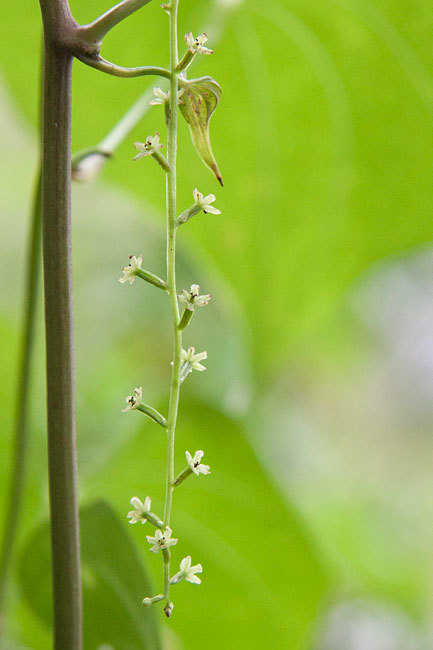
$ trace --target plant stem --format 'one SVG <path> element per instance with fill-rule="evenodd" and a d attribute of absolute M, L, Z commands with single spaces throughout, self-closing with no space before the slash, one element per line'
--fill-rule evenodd
<path fill-rule="evenodd" d="M 96 43 L 101 42 L 103 37 L 114 27 L 130 15 L 150 2 L 152 0 L 123 0 L 100 16 L 96 20 L 89 24 L 81 27 L 79 30 L 85 32 L 86 40 L 93 41 Z"/>
<path fill-rule="evenodd" d="M 20 516 L 26 465 L 27 445 L 27 426 L 30 384 L 30 376 L 36 317 L 36 305 L 39 285 L 41 248 L 40 244 L 41 230 L 41 175 L 39 170 L 36 181 L 34 196 L 32 206 L 27 258 L 25 299 L 24 304 L 22 338 L 20 349 L 20 356 L 17 385 L 15 392 L 15 410 L 13 442 L 14 448 L 3 534 L 0 561 L 0 618 L 2 614 L 7 584 L 7 578 L 18 526 L 18 521 Z"/>
<path fill-rule="evenodd" d="M 117 65 L 107 60 L 100 56 L 89 56 L 75 51 L 75 57 L 87 65 L 113 76 L 126 78 L 130 78 L 149 75 L 158 76 L 169 78 L 170 72 L 164 68 L 153 66 L 143 66 L 130 68 Z"/>
<path fill-rule="evenodd" d="M 167 427 L 167 452 L 166 491 L 164 513 L 164 522 L 166 526 L 170 526 L 174 476 L 174 454 L 175 432 L 178 409 L 180 388 L 180 368 L 182 344 L 182 333 L 179 329 L 179 311 L 176 287 L 176 271 L 175 267 L 176 257 L 176 239 L 177 213 L 176 200 L 177 180 L 176 163 L 177 155 L 178 75 L 176 68 L 178 64 L 177 22 L 178 0 L 171 0 L 169 7 L 170 75 L 170 99 L 168 119 L 168 127 L 167 154 L 170 168 L 166 176 L 167 232 L 167 282 L 172 310 L 174 347 Z M 164 558 L 164 593 L 168 607 L 169 603 L 169 582 L 170 562 L 169 557 Z"/>
<path fill-rule="evenodd" d="M 71 89 L 72 55 L 57 45 L 55 32 L 64 16 L 68 14 L 68 2 L 40 0 L 45 29 L 42 148 L 42 209 L 46 344 L 48 445 L 54 613 L 54 650 L 82 650 L 82 620 L 79 539 L 74 398 L 72 275 L 70 208 L 70 165 Z"/>

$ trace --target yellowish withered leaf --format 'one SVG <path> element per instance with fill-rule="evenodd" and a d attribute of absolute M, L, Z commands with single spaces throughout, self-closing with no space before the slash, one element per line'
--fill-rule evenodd
<path fill-rule="evenodd" d="M 222 177 L 213 153 L 210 142 L 209 129 L 209 121 L 219 102 L 221 95 L 221 88 L 217 82 L 209 76 L 205 76 L 197 79 L 190 80 L 180 79 L 180 86 L 183 90 L 179 107 L 182 114 L 189 126 L 193 143 L 198 154 L 202 160 L 213 172 L 222 186 L 223 184 Z"/>

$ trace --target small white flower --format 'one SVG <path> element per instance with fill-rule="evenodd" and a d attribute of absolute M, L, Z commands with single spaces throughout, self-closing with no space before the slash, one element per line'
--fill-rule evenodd
<path fill-rule="evenodd" d="M 181 561 L 180 566 L 180 571 L 169 581 L 173 584 L 177 583 L 184 579 L 191 583 L 196 584 L 201 584 L 201 579 L 195 574 L 202 573 L 203 569 L 201 563 L 191 567 L 191 556 L 187 556 Z"/>
<path fill-rule="evenodd" d="M 144 503 L 137 497 L 131 498 L 130 503 L 135 509 L 127 513 L 127 518 L 130 518 L 129 524 L 135 524 L 141 521 L 142 524 L 145 524 L 147 520 L 143 513 L 150 512 L 151 504 L 151 499 L 147 496 Z"/>
<path fill-rule="evenodd" d="M 155 136 L 147 136 L 145 143 L 137 142 L 134 143 L 134 148 L 140 152 L 132 159 L 135 161 L 139 160 L 142 158 L 156 153 L 164 147 L 160 142 L 160 138 L 159 133 L 155 133 Z"/>
<path fill-rule="evenodd" d="M 127 407 L 121 411 L 125 412 L 137 409 L 141 405 L 142 399 L 142 387 L 134 388 L 134 394 L 127 397 L 126 398 Z"/>
<path fill-rule="evenodd" d="M 138 258 L 132 254 L 129 258 L 130 259 L 130 263 L 122 268 L 123 276 L 119 280 L 120 283 L 125 283 L 129 281 L 131 285 L 135 280 L 136 274 L 137 276 L 137 271 L 141 270 L 142 260 L 142 254 Z"/>
<path fill-rule="evenodd" d="M 201 307 L 208 304 L 212 297 L 210 294 L 203 295 L 199 295 L 200 291 L 199 285 L 193 283 L 189 292 L 186 290 L 182 290 L 180 295 L 178 297 L 180 303 L 185 303 L 187 310 L 194 311 L 195 306 Z"/>
<path fill-rule="evenodd" d="M 214 202 L 216 198 L 214 194 L 210 194 L 205 196 L 196 188 L 193 192 L 195 203 L 198 206 L 202 209 L 204 213 L 221 214 L 221 211 L 210 204 Z"/>
<path fill-rule="evenodd" d="M 213 54 L 213 50 L 212 50 L 203 46 L 209 40 L 205 32 L 195 38 L 191 31 L 185 35 L 185 40 L 187 44 L 189 51 L 193 54 L 197 53 L 206 55 Z"/>
<path fill-rule="evenodd" d="M 164 92 L 160 87 L 154 87 L 153 91 L 155 98 L 149 101 L 149 105 L 163 105 L 169 101 L 170 91 Z M 180 89 L 178 92 L 178 103 L 182 103 L 180 98 L 184 92 L 184 89 Z"/>
<path fill-rule="evenodd" d="M 164 92 L 161 88 L 157 87 L 153 88 L 153 90 L 155 97 L 155 99 L 150 100 L 148 104 L 153 105 L 165 104 L 165 103 L 168 99 L 169 94 Z"/>
<path fill-rule="evenodd" d="M 178 539 L 172 538 L 171 539 L 172 531 L 169 527 L 166 527 L 164 531 L 159 530 L 161 529 L 156 529 L 154 538 L 151 536 L 147 536 L 147 541 L 154 546 L 149 550 L 156 553 L 163 549 L 167 548 L 178 543 Z"/>
<path fill-rule="evenodd" d="M 207 353 L 206 351 L 196 354 L 195 353 L 195 348 L 191 346 L 188 348 L 188 352 L 182 349 L 181 354 L 181 359 L 182 363 L 180 373 L 181 381 L 185 381 L 184 380 L 192 370 L 196 370 L 202 372 L 206 370 L 206 367 L 201 364 L 200 361 L 207 359 Z"/>
<path fill-rule="evenodd" d="M 210 466 L 201 464 L 201 459 L 203 458 L 204 454 L 203 450 L 199 450 L 195 452 L 194 457 L 192 457 L 189 451 L 185 452 L 187 463 L 191 470 L 198 476 L 200 473 L 205 475 L 210 474 Z"/>

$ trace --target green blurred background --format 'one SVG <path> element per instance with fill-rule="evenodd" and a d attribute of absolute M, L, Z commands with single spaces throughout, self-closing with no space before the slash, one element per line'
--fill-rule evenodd
<path fill-rule="evenodd" d="M 143 254 L 145 268 L 164 274 L 164 180 L 159 168 L 147 161 L 132 164 L 132 142 L 164 128 L 161 108 L 152 108 L 118 150 L 97 183 L 73 187 L 77 394 L 86 650 L 189 650 L 286 648 L 292 650 L 429 650 L 432 644 L 432 514 L 433 277 L 432 232 L 433 56 L 431 3 L 426 0 L 181 0 L 179 33 L 207 31 L 214 55 L 195 62 L 189 76 L 213 75 L 223 87 L 222 101 L 211 122 L 212 144 L 226 184 L 222 190 L 194 152 L 185 122 L 180 123 L 179 209 L 191 205 L 193 188 L 216 193 L 221 216 L 201 215 L 181 229 L 179 239 L 179 287 L 197 282 L 215 298 L 186 331 L 185 343 L 208 351 L 207 373 L 190 377 L 183 388 L 175 461 L 181 469 L 185 450 L 204 449 L 213 474 L 188 481 L 175 495 L 173 530 L 180 541 L 173 553 L 175 564 L 187 554 L 204 566 L 202 587 L 182 583 L 174 589 L 175 613 L 167 625 L 160 609 L 142 610 L 139 600 L 160 590 L 161 564 L 147 549 L 146 528 L 126 526 L 129 497 L 151 495 L 157 513 L 163 506 L 165 443 L 154 424 L 135 414 L 120 414 L 125 394 L 142 384 L 147 401 L 166 410 L 171 354 L 168 303 L 154 288 L 116 282 L 129 254 Z M 37 166 L 37 141 L 40 22 L 37 1 L 3 4 L 1 28 L 0 231 L 1 251 L 0 296 L 0 498 L 4 506 L 11 451 L 11 435 L 30 196 Z M 6 611 L 4 648 L 44 650 L 51 645 L 46 463 L 43 329 L 40 304 L 25 500 Z M 77 62 L 74 66 L 73 151 L 98 143 L 152 80 L 111 78 Z M 157 1 L 127 20 L 105 39 L 103 56 L 123 65 L 167 64 L 167 20 Z M 71 0 L 76 20 L 87 23 L 109 6 L 105 0 Z"/>

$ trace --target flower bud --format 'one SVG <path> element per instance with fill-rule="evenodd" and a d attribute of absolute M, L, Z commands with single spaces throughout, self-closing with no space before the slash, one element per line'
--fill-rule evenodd
<path fill-rule="evenodd" d="M 171 616 L 174 606 L 172 602 L 168 603 L 167 604 L 164 608 L 164 612 L 168 619 Z"/>

